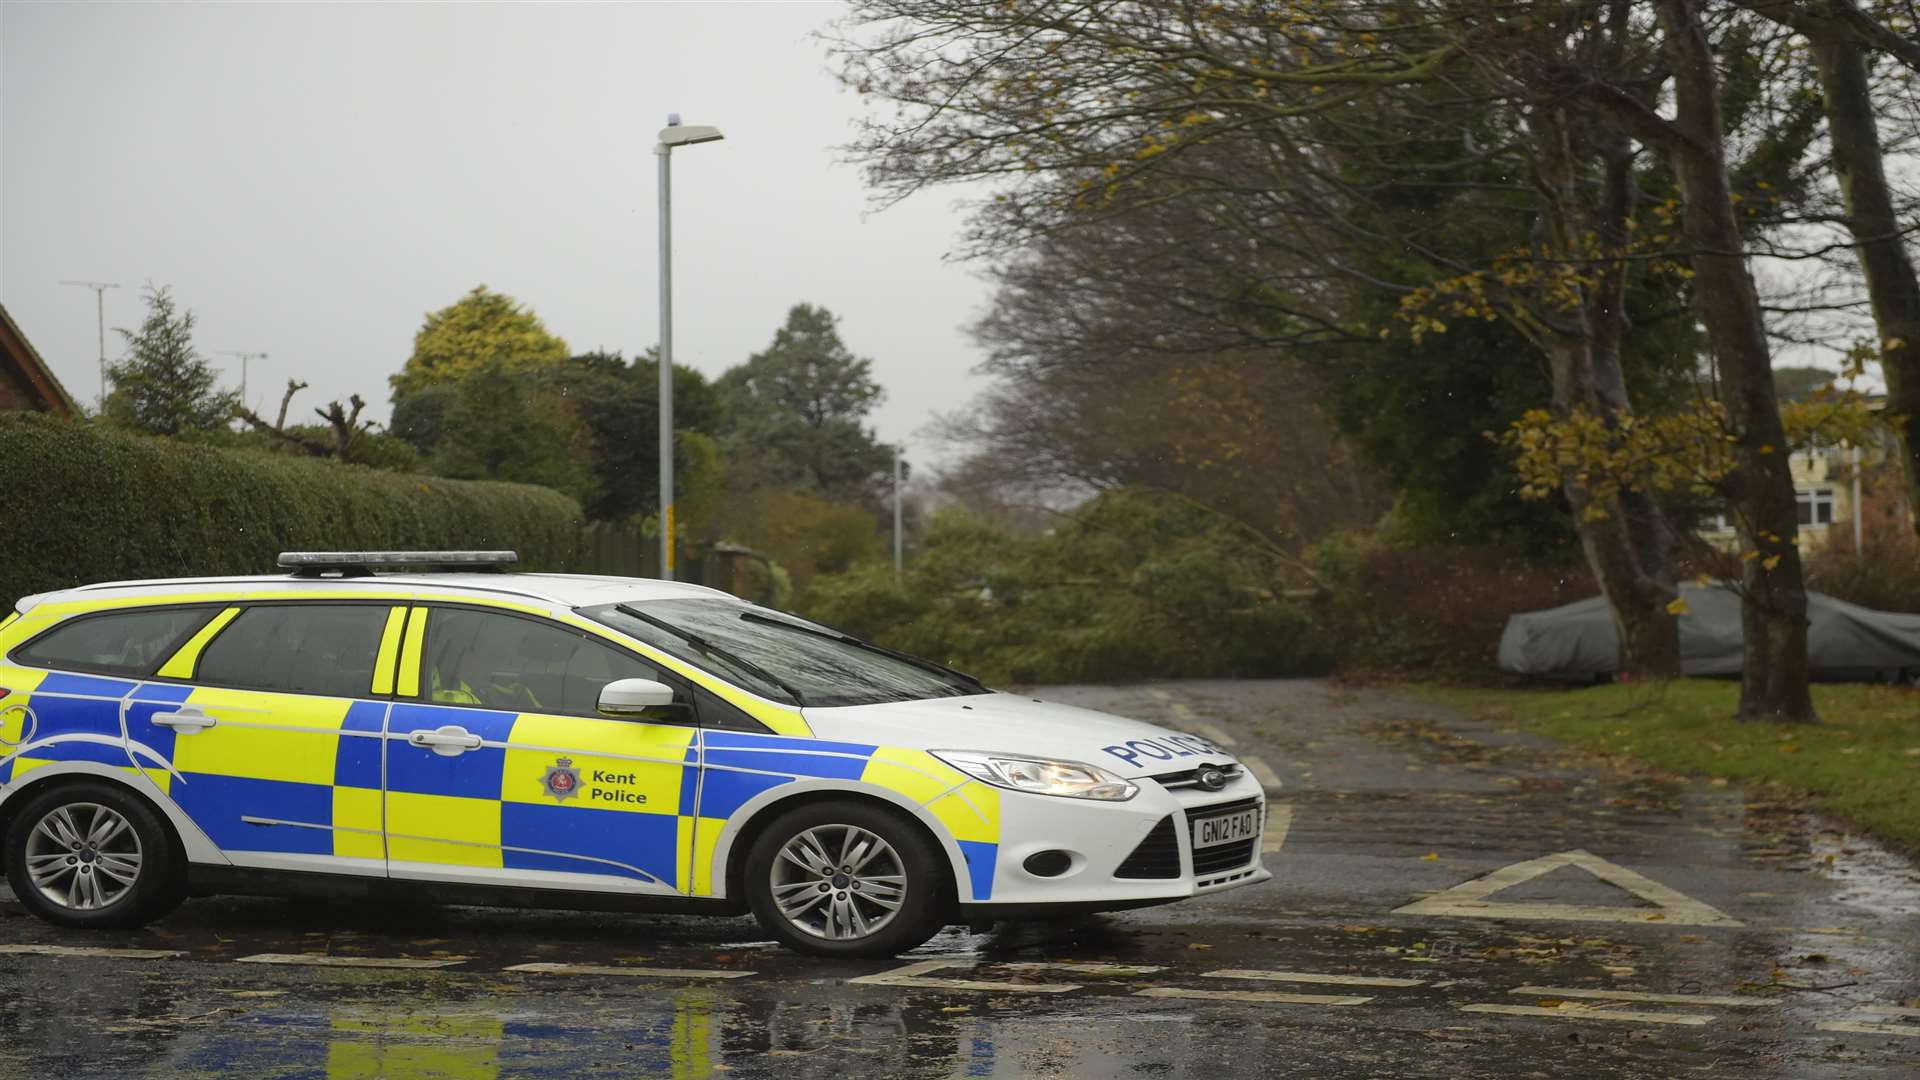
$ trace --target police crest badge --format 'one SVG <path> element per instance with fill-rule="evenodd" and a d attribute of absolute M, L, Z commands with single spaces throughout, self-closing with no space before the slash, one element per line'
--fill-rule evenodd
<path fill-rule="evenodd" d="M 580 780 L 579 772 L 573 765 L 570 759 L 562 757 L 546 769 L 542 782 L 547 794 L 562 802 L 570 798 L 577 797 Z"/>

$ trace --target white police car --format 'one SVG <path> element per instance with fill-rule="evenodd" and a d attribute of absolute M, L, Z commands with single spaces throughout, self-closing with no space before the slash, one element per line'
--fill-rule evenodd
<path fill-rule="evenodd" d="M 1259 858 L 1264 796 L 1231 755 L 1203 738 L 990 689 L 964 675 L 708 589 L 656 580 L 504 572 L 512 552 L 287 553 L 284 576 L 100 584 L 26 598 L 0 626 L 0 831 L 6 871 L 23 905 L 62 926 L 127 927 L 157 918 L 189 893 L 297 891 L 357 896 L 410 888 L 458 902 L 754 914 L 769 933 L 798 950 L 827 955 L 882 955 L 913 947 L 949 922 L 1146 906 L 1268 880 Z"/>

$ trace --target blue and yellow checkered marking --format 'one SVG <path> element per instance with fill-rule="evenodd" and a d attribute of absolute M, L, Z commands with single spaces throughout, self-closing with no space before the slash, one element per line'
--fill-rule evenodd
<path fill-rule="evenodd" d="M 236 852 L 277 852 L 604 875 L 654 882 L 691 895 L 713 895 L 715 846 L 732 817 L 756 797 L 802 779 L 834 779 L 889 789 L 925 807 L 948 830 L 963 854 L 973 900 L 991 897 L 1000 826 L 999 793 L 919 751 L 785 735 L 719 731 L 409 703 L 357 701 L 114 679 L 0 667 L 11 705 L 30 704 L 37 718 L 35 738 L 78 733 L 118 738 L 124 701 L 128 736 L 174 767 L 142 759 L 139 768 L 223 849 Z M 47 763 L 84 760 L 135 771 L 123 746 L 83 742 L 54 743 L 24 755 L 6 756 L 25 733 L 24 709 L 0 713 L 0 784 Z M 451 758 L 405 743 L 406 732 L 451 724 L 480 735 L 486 745 Z M 197 705 L 223 723 L 189 735 L 152 723 L 154 714 Z M 578 795 L 556 800 L 543 778 L 563 758 L 581 775 Z M 243 816 L 285 822 L 290 825 L 252 825 Z"/>
<path fill-rule="evenodd" d="M 219 722 L 210 729 L 188 733 L 146 723 L 141 732 L 130 719 L 129 736 L 153 746 L 171 760 L 178 775 L 170 778 L 167 793 L 221 849 L 232 851 L 301 854 L 378 859 L 383 856 L 379 735 L 386 707 L 378 702 L 201 687 L 191 689 L 182 704 L 197 706 Z M 283 823 L 262 825 L 247 818 Z"/>
<path fill-rule="evenodd" d="M 685 764 L 694 729 L 542 714 L 515 714 L 440 705 L 399 705 L 394 708 L 388 743 L 388 824 L 395 861 L 609 875 L 685 889 L 678 842 L 680 813 L 698 778 Z M 486 746 L 446 758 L 405 742 L 407 732 L 452 724 L 480 736 Z M 549 776 L 564 768 L 576 779 L 563 798 L 549 786 Z"/>
<path fill-rule="evenodd" d="M 10 667 L 0 668 L 0 684 L 12 691 L 0 703 L 0 784 L 9 784 L 38 768 L 58 762 L 87 762 L 133 771 L 128 755 L 120 741 L 120 702 L 136 688 L 132 681 Z"/>

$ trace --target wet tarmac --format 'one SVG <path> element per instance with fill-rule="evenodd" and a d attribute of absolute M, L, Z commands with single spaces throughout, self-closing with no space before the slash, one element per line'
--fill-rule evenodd
<path fill-rule="evenodd" d="M 141 933 L 64 932 L 25 916 L 0 893 L 0 1076 L 462 1077 L 1163 1077 L 1886 1077 L 1920 1076 L 1920 870 L 1882 847 L 1758 793 L 1620 768 L 1385 692 L 1310 682 L 1192 682 L 1119 688 L 1051 687 L 1038 696 L 1146 718 L 1231 743 L 1277 786 L 1266 842 L 1273 883 L 1172 906 L 1068 922 L 952 931 L 891 962 L 830 963 L 799 957 L 760 940 L 752 921 L 431 907 L 377 910 L 278 900 L 201 899 Z"/>

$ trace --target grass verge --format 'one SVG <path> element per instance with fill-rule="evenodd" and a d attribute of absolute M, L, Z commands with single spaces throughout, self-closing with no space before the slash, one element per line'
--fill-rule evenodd
<path fill-rule="evenodd" d="M 1686 679 L 1668 683 L 1617 684 L 1571 690 L 1492 690 L 1425 685 L 1417 688 L 1422 697 L 1472 714 L 1507 721 L 1558 740 L 1605 753 L 1632 757 L 1672 772 L 1744 782 L 1770 782 L 1811 797 L 1822 810 L 1844 818 L 1908 853 L 1920 853 L 1920 690 L 1864 685 L 1816 685 L 1813 697 L 1824 723 L 1818 727 L 1733 721 L 1739 686 L 1731 681 Z"/>

